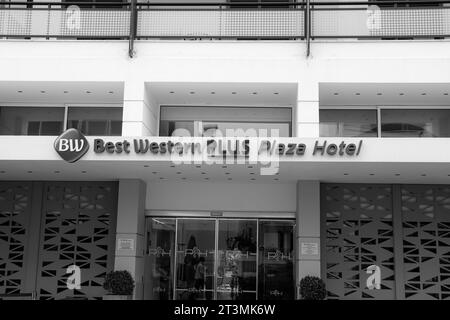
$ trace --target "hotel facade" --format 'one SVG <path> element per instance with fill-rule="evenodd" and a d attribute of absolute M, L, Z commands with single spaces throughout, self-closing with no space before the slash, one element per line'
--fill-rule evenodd
<path fill-rule="evenodd" d="M 299 299 L 298 284 L 308 274 L 323 278 L 330 299 L 450 299 L 450 23 L 450 5 L 445 1 L 421 2 L 314 2 L 222 1 L 174 2 L 163 0 L 159 2 L 0 2 L 0 298 L 49 299 L 85 298 L 102 299 L 104 275 L 111 270 L 129 270 L 135 281 L 134 299 L 204 299 L 249 300 Z M 67 286 L 73 264 L 80 269 L 80 288 Z M 199 262 L 205 266 L 201 282 L 197 272 Z"/>

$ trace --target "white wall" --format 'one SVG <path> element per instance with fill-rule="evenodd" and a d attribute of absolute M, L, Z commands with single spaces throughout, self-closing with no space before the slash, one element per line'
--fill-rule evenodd
<path fill-rule="evenodd" d="M 296 187 L 295 183 L 264 184 L 250 184 L 231 182 L 163 182 L 147 181 L 146 210 L 176 210 L 208 211 L 212 210 L 231 211 L 254 211 L 269 212 L 273 211 L 290 212 L 296 212 Z"/>

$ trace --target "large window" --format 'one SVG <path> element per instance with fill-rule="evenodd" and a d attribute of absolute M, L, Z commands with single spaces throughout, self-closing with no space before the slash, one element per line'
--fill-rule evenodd
<path fill-rule="evenodd" d="M 88 107 L 71 107 L 68 111 L 68 128 L 76 128 L 84 134 L 89 135 L 119 136 L 121 135 L 122 129 L 122 108 L 110 108 Z"/>
<path fill-rule="evenodd" d="M 440 109 L 429 110 L 419 109 L 415 110 L 407 109 L 386 109 L 381 111 L 381 137 L 450 137 L 450 109 Z"/>
<path fill-rule="evenodd" d="M 380 107 L 376 109 L 324 109 L 320 110 L 320 136 L 325 137 L 428 137 L 450 137 L 450 109 L 417 109 L 395 108 Z"/>
<path fill-rule="evenodd" d="M 59 135 L 67 128 L 76 128 L 86 135 L 121 136 L 122 126 L 122 107 L 0 107 L 0 135 L 30 135 L 53 136 Z M 64 119 L 67 119 L 67 126 L 64 125 Z"/>
<path fill-rule="evenodd" d="M 350 109 L 344 110 L 326 110 L 320 110 L 320 136 L 325 137 L 331 137 L 335 136 L 346 137 L 377 137 L 377 114 L 376 110 L 354 110 Z"/>
<path fill-rule="evenodd" d="M 63 131 L 64 115 L 64 107 L 0 107 L 0 135 L 58 135 Z"/>
<path fill-rule="evenodd" d="M 261 135 L 286 137 L 291 136 L 291 109 L 278 107 L 270 108 L 248 107 L 161 107 L 160 118 L 160 136 L 184 136 L 188 135 L 193 136 L 261 136 Z"/>

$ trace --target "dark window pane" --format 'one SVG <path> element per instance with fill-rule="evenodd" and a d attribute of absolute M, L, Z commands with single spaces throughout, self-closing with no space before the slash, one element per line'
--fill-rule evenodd
<path fill-rule="evenodd" d="M 376 110 L 360 110 L 342 109 L 338 110 L 326 109 L 322 109 L 320 112 L 320 137 L 377 137 L 377 116 Z"/>
<path fill-rule="evenodd" d="M 393 109 L 389 110 L 381 110 L 381 137 L 450 137 L 450 110 L 444 109 L 439 110 L 439 109 L 430 110 L 424 109 Z"/>
<path fill-rule="evenodd" d="M 68 114 L 68 128 L 76 128 L 86 135 L 91 135 L 120 136 L 122 133 L 122 115 L 123 109 L 118 107 L 69 107 Z"/>
<path fill-rule="evenodd" d="M 56 107 L 0 107 L 0 135 L 58 135 L 62 133 L 64 114 L 64 108 Z"/>

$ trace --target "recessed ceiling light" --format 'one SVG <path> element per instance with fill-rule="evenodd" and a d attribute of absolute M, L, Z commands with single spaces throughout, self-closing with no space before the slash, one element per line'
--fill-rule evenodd
<path fill-rule="evenodd" d="M 159 172 L 152 172 L 152 174 L 157 174 Z"/>
<path fill-rule="evenodd" d="M 206 172 L 201 172 L 202 175 L 206 174 Z"/>
<path fill-rule="evenodd" d="M 158 178 L 161 180 L 165 180 L 167 178 L 162 177 Z"/>
<path fill-rule="evenodd" d="M 344 176 L 348 176 L 350 174 L 348 173 L 344 173 Z"/>
<path fill-rule="evenodd" d="M 359 93 L 355 93 L 355 95 L 359 96 L 361 94 Z"/>
<path fill-rule="evenodd" d="M 70 92 L 68 91 L 64 91 L 65 92 L 62 92 L 66 94 Z"/>
<path fill-rule="evenodd" d="M 404 96 L 406 94 L 402 93 L 399 93 L 400 96 Z"/>
<path fill-rule="evenodd" d="M 86 174 L 88 172 L 86 171 L 80 171 L 84 174 Z"/>
<path fill-rule="evenodd" d="M 381 93 L 377 93 L 378 96 L 381 96 L 383 94 Z"/>
<path fill-rule="evenodd" d="M 237 92 L 232 92 L 233 95 L 237 94 L 235 93 Z"/>
<path fill-rule="evenodd" d="M 188 93 L 192 94 L 191 95 L 196 93 L 192 91 Z"/>
<path fill-rule="evenodd" d="M 449 94 L 448 93 L 444 93 L 443 95 L 448 96 Z"/>
<path fill-rule="evenodd" d="M 371 176 L 372 176 L 376 175 L 373 173 L 368 174 Z"/>
<path fill-rule="evenodd" d="M 45 91 L 40 91 L 40 93 L 44 94 L 45 93 L 47 92 Z"/>
<path fill-rule="evenodd" d="M 214 95 L 215 93 L 216 92 L 212 92 L 210 93 Z"/>
<path fill-rule="evenodd" d="M 150 166 L 148 165 L 144 165 L 144 167 L 148 168 Z"/>
<path fill-rule="evenodd" d="M 275 95 L 276 95 L 280 94 L 277 92 L 272 93 Z"/>
<path fill-rule="evenodd" d="M 254 172 L 250 172 L 250 175 L 254 175 L 255 173 Z"/>
<path fill-rule="evenodd" d="M 171 94 L 172 94 L 176 93 L 173 91 L 168 92 Z"/>
<path fill-rule="evenodd" d="M 421 174 L 421 176 L 425 176 L 424 177 L 428 175 L 425 174 Z"/>
<path fill-rule="evenodd" d="M 108 94 L 113 94 L 114 92 L 113 91 L 109 91 Z"/>
<path fill-rule="evenodd" d="M 334 95 L 339 95 L 339 93 L 335 92 Z"/>
<path fill-rule="evenodd" d="M 257 179 L 254 178 L 249 179 L 253 181 Z"/>
<path fill-rule="evenodd" d="M 227 172 L 224 174 L 228 175 L 231 173 Z"/>
<path fill-rule="evenodd" d="M 24 93 L 23 92 L 22 90 L 20 90 L 16 92 L 20 93 Z"/>
<path fill-rule="evenodd" d="M 257 92 L 252 92 L 252 95 L 257 95 Z"/>
<path fill-rule="evenodd" d="M 91 94 L 93 92 L 89 91 L 86 91 L 87 94 Z"/>
<path fill-rule="evenodd" d="M 421 93 L 422 96 L 428 95 L 425 93 Z"/>

